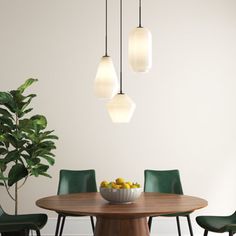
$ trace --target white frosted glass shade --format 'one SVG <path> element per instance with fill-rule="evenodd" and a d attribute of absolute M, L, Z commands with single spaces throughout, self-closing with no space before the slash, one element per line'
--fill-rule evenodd
<path fill-rule="evenodd" d="M 94 89 L 95 95 L 99 98 L 101 98 L 108 99 L 113 97 L 116 92 L 117 94 L 118 86 L 118 82 L 117 77 L 113 63 L 111 57 L 107 56 L 103 56 L 99 64 L 95 80 Z"/>
<path fill-rule="evenodd" d="M 128 51 L 129 63 L 133 70 L 137 72 L 146 72 L 151 68 L 152 64 L 152 37 L 151 33 L 148 29 L 140 27 L 138 27 L 131 31 L 129 37 L 129 47 Z"/>
<path fill-rule="evenodd" d="M 118 94 L 113 97 L 113 98 L 107 105 L 108 112 L 111 118 L 114 123 L 128 123 L 130 120 L 132 116 L 136 106 L 135 104 L 128 95 L 124 94 Z"/>

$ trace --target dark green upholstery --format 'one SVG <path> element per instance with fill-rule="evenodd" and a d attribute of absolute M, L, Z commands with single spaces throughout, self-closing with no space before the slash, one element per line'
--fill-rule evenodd
<path fill-rule="evenodd" d="M 145 170 L 144 173 L 144 192 L 158 192 L 162 193 L 179 194 L 183 194 L 183 191 L 180 178 L 180 175 L 178 170 Z M 180 227 L 179 218 L 181 216 L 187 217 L 190 233 L 192 235 L 193 235 L 190 218 L 189 214 L 192 212 L 181 212 L 183 213 L 170 214 L 166 215 L 162 215 L 160 216 L 171 217 L 176 217 L 179 236 L 181 235 L 181 231 Z M 152 218 L 154 217 L 150 217 L 149 220 L 148 225 L 149 223 L 149 228 L 151 231 Z"/>
<path fill-rule="evenodd" d="M 39 234 L 40 236 L 40 229 L 43 228 L 47 221 L 47 215 L 45 214 L 36 214 L 16 215 L 9 215 L 3 211 L 3 210 L 0 205 L 0 231 L 1 233 L 8 232 L 14 232 L 24 230 L 35 230 L 38 236 Z"/>
<path fill-rule="evenodd" d="M 89 170 L 60 170 L 59 182 L 58 189 L 58 195 L 87 192 L 97 192 L 95 170 L 91 169 Z M 56 231 L 55 235 L 62 235 L 63 230 L 66 216 L 73 216 L 75 215 L 67 214 L 63 214 L 59 213 L 57 222 Z M 91 223 L 93 231 L 94 233 L 94 221 L 92 216 L 90 216 Z"/>
<path fill-rule="evenodd" d="M 58 191 L 58 195 L 73 193 L 88 192 L 97 192 L 96 180 L 95 175 L 95 171 L 93 170 L 60 170 L 59 182 Z"/>
<path fill-rule="evenodd" d="M 198 216 L 196 219 L 197 223 L 203 228 L 205 229 L 205 231 L 204 235 L 207 235 L 208 231 L 210 231 L 220 233 L 229 232 L 230 235 L 236 232 L 236 213 L 235 211 L 232 215 L 228 216 Z"/>
<path fill-rule="evenodd" d="M 182 186 L 181 184 L 179 172 L 178 170 L 167 170 L 162 171 L 158 170 L 145 170 L 145 178 L 144 191 L 147 192 L 153 192 L 168 193 L 179 194 L 183 194 Z"/>

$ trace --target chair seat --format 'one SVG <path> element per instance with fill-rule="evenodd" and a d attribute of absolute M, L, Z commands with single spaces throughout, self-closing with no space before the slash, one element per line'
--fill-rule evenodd
<path fill-rule="evenodd" d="M 234 213 L 233 215 L 227 216 L 198 216 L 196 219 L 197 223 L 203 228 L 209 231 L 217 232 L 222 233 L 231 230 L 235 231 L 236 227 L 236 214 Z"/>
<path fill-rule="evenodd" d="M 1 216 L 0 221 L 0 231 L 3 232 L 7 232 L 16 231 L 20 230 L 25 229 L 39 230 L 40 229 L 46 224 L 47 220 L 47 215 L 45 214 L 37 214 L 17 215 L 9 215 L 5 214 Z"/>

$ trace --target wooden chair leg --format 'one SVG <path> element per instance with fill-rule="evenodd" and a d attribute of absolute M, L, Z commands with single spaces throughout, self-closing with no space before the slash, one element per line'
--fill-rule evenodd
<path fill-rule="evenodd" d="M 207 236 L 208 234 L 208 230 L 205 229 L 204 234 L 204 236 Z"/>
<path fill-rule="evenodd" d="M 62 216 L 62 221 L 60 231 L 59 236 L 63 236 L 62 235 L 64 227 L 65 220 L 66 216 Z"/>
<path fill-rule="evenodd" d="M 93 234 L 94 234 L 95 228 L 95 226 L 93 216 L 90 216 L 91 225 L 92 225 Z"/>
<path fill-rule="evenodd" d="M 56 227 L 55 236 L 58 236 L 58 234 L 60 226 L 61 218 L 62 216 L 59 214 L 58 214 Z"/>
<path fill-rule="evenodd" d="M 176 216 L 177 227 L 178 231 L 178 235 L 181 236 L 181 231 L 179 219 L 179 216 Z"/>
<path fill-rule="evenodd" d="M 151 233 L 152 220 L 153 217 L 149 217 L 148 222 L 149 233 L 150 231 Z"/>
<path fill-rule="evenodd" d="M 191 222 L 190 215 L 187 215 L 187 219 L 190 233 L 191 236 L 193 236 L 193 232 Z"/>

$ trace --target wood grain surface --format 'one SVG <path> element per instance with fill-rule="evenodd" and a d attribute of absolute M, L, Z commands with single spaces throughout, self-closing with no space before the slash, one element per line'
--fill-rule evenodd
<path fill-rule="evenodd" d="M 142 193 L 141 197 L 133 203 L 129 204 L 119 204 L 115 205 L 109 203 L 101 197 L 100 193 L 79 193 L 77 194 L 73 194 L 56 196 L 52 196 L 40 199 L 36 203 L 36 205 L 42 208 L 55 211 L 57 212 L 73 214 L 74 215 L 87 215 L 113 217 L 122 217 L 122 218 L 126 217 L 130 218 L 135 217 L 145 217 L 155 215 L 169 214 L 179 212 L 191 212 L 197 209 L 207 206 L 207 201 L 203 199 L 197 197 L 182 195 L 171 194 L 151 193 Z"/>

